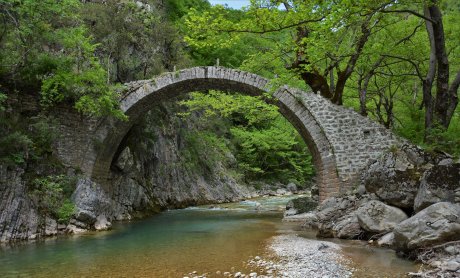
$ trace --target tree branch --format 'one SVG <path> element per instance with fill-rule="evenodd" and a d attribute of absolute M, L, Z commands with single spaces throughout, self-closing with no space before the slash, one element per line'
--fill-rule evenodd
<path fill-rule="evenodd" d="M 245 29 L 228 29 L 226 30 L 220 29 L 214 30 L 218 32 L 237 33 L 244 33 L 263 34 L 277 32 L 288 29 L 296 27 L 309 23 L 319 22 L 323 20 L 325 18 L 323 17 L 315 19 L 305 20 L 291 24 L 285 26 L 281 26 L 277 28 L 271 29 L 267 29 L 261 28 L 264 30 L 260 31 Z"/>
<path fill-rule="evenodd" d="M 402 10 L 381 10 L 382 13 L 408 13 L 416 16 L 432 23 L 436 23 L 435 21 L 430 18 L 423 15 L 412 10 L 404 9 Z"/>
<path fill-rule="evenodd" d="M 412 32 L 412 33 L 398 41 L 395 45 L 396 46 L 400 44 L 409 40 L 410 40 L 411 37 L 415 35 L 419 27 L 423 26 L 423 22 L 420 22 L 414 29 Z"/>
<path fill-rule="evenodd" d="M 420 70 L 418 65 L 410 59 L 394 55 L 386 54 L 382 54 L 382 56 L 391 58 L 398 59 L 408 62 L 414 67 L 417 73 L 417 75 L 421 81 L 425 81 L 424 80 L 423 76 Z"/>

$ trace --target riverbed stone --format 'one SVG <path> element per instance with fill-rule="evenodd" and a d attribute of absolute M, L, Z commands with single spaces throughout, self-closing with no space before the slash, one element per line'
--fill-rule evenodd
<path fill-rule="evenodd" d="M 459 270 L 460 270 L 460 262 L 459 262 L 455 259 L 451 259 L 453 260 L 446 261 L 441 263 L 440 268 L 444 270 L 450 271 L 451 272 L 455 272 Z"/>
<path fill-rule="evenodd" d="M 449 241 L 460 240 L 460 205 L 447 202 L 441 202 L 432 205 L 422 210 L 413 216 L 398 224 L 393 231 L 395 235 L 395 247 L 399 250 L 413 250 L 417 248 L 425 247 Z"/>
<path fill-rule="evenodd" d="M 414 201 L 414 210 L 417 212 L 435 203 L 447 201 L 448 202 L 455 202 L 456 191 L 460 191 L 460 164 L 456 163 L 451 163 L 449 164 L 447 163 L 439 164 L 426 171 L 421 179 L 420 186 Z M 446 159 L 441 161 L 442 162 L 446 160 L 453 161 L 450 159 Z"/>
<path fill-rule="evenodd" d="M 374 233 L 382 233 L 389 232 L 399 223 L 407 219 L 407 216 L 401 209 L 387 205 L 382 202 L 375 200 L 368 202 L 364 204 L 358 209 L 356 213 L 359 224 L 363 229 L 369 232 Z"/>
<path fill-rule="evenodd" d="M 377 240 L 377 245 L 383 247 L 392 247 L 394 243 L 394 233 L 392 232 L 386 234 Z"/>

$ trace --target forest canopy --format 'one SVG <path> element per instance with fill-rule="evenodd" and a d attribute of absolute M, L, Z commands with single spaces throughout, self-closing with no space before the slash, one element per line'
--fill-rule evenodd
<path fill-rule="evenodd" d="M 214 6 L 205 12 L 193 10 L 183 19 L 185 39 L 194 54 L 208 50 L 221 55 L 220 60 L 225 62 L 231 59 L 225 55 L 225 50 L 230 52 L 244 46 L 246 55 L 239 67 L 276 79 L 281 83 L 299 83 L 337 104 L 352 106 L 363 115 L 372 117 L 387 127 L 393 129 L 417 143 L 424 143 L 458 152 L 459 113 L 457 108 L 460 79 L 460 35 L 460 3 L 451 0 L 385 1 L 351 1 L 347 0 L 331 1 L 251 1 L 251 5 L 243 11 L 236 11 L 220 6 Z"/>

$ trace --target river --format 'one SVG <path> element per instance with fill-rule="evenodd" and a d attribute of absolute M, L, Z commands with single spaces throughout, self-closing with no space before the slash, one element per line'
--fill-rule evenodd
<path fill-rule="evenodd" d="M 120 223 L 116 223 L 111 231 L 93 233 L 82 235 L 53 238 L 40 242 L 0 247 L 0 277 L 181 277 L 193 271 L 200 273 L 209 273 L 214 278 L 216 271 L 241 271 L 247 273 L 251 270 L 244 264 L 249 258 L 267 253 L 266 246 L 272 236 L 285 233 L 295 233 L 308 238 L 314 238 L 313 231 L 300 231 L 297 224 L 281 222 L 282 208 L 290 197 L 257 198 L 257 203 L 252 201 L 167 211 L 143 220 Z M 417 270 L 412 262 L 397 258 L 392 250 L 369 247 L 361 242 L 333 240 L 342 246 L 344 255 L 350 259 L 356 271 L 354 277 L 404 277 L 404 273 Z"/>

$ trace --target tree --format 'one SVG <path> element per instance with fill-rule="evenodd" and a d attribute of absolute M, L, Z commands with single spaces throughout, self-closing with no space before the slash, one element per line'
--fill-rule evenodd
<path fill-rule="evenodd" d="M 453 72 L 455 77 L 451 79 L 452 70 L 450 68 L 449 55 L 458 57 L 458 50 L 454 48 L 448 51 L 444 23 L 444 19 L 440 5 L 440 1 L 436 0 L 423 1 L 416 6 L 411 2 L 398 4 L 385 11 L 388 13 L 403 13 L 423 19 L 429 44 L 429 62 L 425 71 L 420 65 L 405 57 L 387 55 L 394 58 L 403 60 L 411 64 L 414 68 L 418 77 L 422 83 L 423 97 L 423 106 L 425 109 L 425 127 L 428 132 L 434 126 L 439 126 L 447 130 L 458 104 L 458 89 L 460 85 L 460 68 Z M 448 15 L 453 17 L 457 20 L 456 24 L 458 27 L 459 9 L 449 11 Z M 433 96 L 433 88 L 434 84 L 436 88 L 435 94 Z"/>
<path fill-rule="evenodd" d="M 344 1 L 253 1 L 251 6 L 240 20 L 234 20 L 228 17 L 228 11 L 218 6 L 203 14 L 199 14 L 192 11 L 187 19 L 186 23 L 190 31 L 185 40 L 193 46 L 201 48 L 217 45 L 227 47 L 248 33 L 256 34 L 269 40 L 273 39 L 268 35 L 275 32 L 280 36 L 291 35 L 277 44 L 285 44 L 273 50 L 283 50 L 283 54 L 290 57 L 290 62 L 284 66 L 295 73 L 314 91 L 338 104 L 342 104 L 345 87 L 373 31 L 379 28 L 383 15 L 380 11 L 388 6 L 382 1 L 377 1 L 370 4 L 366 1 L 358 2 Z M 281 2 L 286 10 L 281 10 L 277 7 Z"/>
<path fill-rule="evenodd" d="M 117 95 L 113 87 L 106 83 L 105 71 L 94 56 L 97 46 L 92 40 L 79 18 L 80 2 L 76 0 L 64 0 L 59 2 L 48 0 L 43 1 L 23 0 L 2 0 L 0 4 L 0 20 L 1 24 L 0 47 L 0 80 L 6 92 L 20 91 L 22 93 L 33 93 L 41 92 L 40 100 L 44 107 L 48 107 L 58 102 L 67 101 L 73 102 L 78 110 L 86 114 L 103 115 L 110 115 L 122 118 L 126 118 L 118 108 Z"/>

